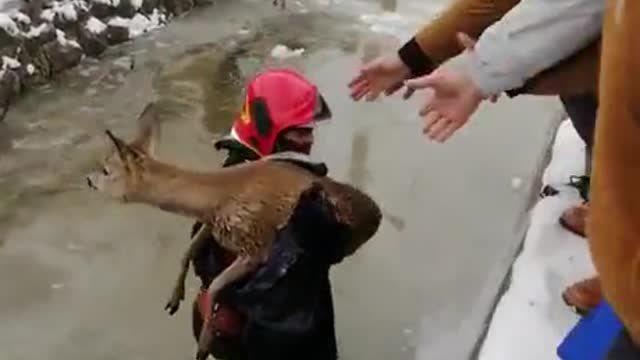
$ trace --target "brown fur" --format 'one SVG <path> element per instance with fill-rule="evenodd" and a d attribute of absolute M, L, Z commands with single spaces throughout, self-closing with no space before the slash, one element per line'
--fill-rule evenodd
<path fill-rule="evenodd" d="M 142 124 L 138 137 L 128 144 L 107 130 L 115 150 L 104 162 L 103 171 L 95 173 L 86 178 L 90 187 L 126 202 L 143 203 L 174 213 L 197 219 L 205 224 L 196 236 L 181 262 L 181 270 L 167 308 L 172 313 L 178 310 L 180 301 L 184 299 L 184 283 L 193 254 L 203 245 L 208 231 L 222 247 L 238 256 L 236 260 L 211 282 L 208 291 L 212 298 L 225 286 L 247 274 L 267 258 L 277 231 L 287 224 L 301 194 L 313 186 L 319 186 L 325 197 L 335 206 L 337 220 L 352 227 L 353 237 L 345 246 L 346 255 L 351 255 L 377 232 L 382 216 L 379 207 L 369 196 L 350 185 L 337 182 L 328 177 L 320 177 L 287 161 L 275 161 L 281 154 L 207 173 L 188 170 L 154 159 L 151 152 L 155 115 L 152 103 L 143 112 L 140 119 Z M 200 349 L 207 349 L 206 341 L 201 338 Z"/>

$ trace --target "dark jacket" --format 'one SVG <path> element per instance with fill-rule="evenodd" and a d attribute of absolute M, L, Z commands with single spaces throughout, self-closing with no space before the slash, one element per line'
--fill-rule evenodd
<path fill-rule="evenodd" d="M 334 313 L 329 272 L 331 266 L 343 259 L 342 247 L 343 239 L 349 235 L 349 230 L 335 220 L 331 205 L 320 197 L 314 189 L 302 195 L 289 224 L 278 233 L 269 260 L 250 278 L 232 284 L 220 294 L 221 301 L 230 303 L 247 317 L 247 321 L 240 343 L 227 354 L 215 354 L 223 359 L 276 360 L 336 360 L 337 356 L 334 321 Z M 194 260 L 194 270 L 206 287 L 213 277 L 221 271 L 223 267 L 220 262 L 224 251 L 214 245 L 203 250 Z M 323 172 L 321 167 L 311 169 Z"/>

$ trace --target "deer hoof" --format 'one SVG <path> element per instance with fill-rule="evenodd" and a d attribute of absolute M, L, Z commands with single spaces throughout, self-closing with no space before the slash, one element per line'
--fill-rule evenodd
<path fill-rule="evenodd" d="M 208 358 L 209 352 L 208 350 L 210 346 L 213 339 L 213 329 L 209 326 L 209 322 L 205 321 L 199 336 L 198 343 L 198 349 L 196 355 L 196 360 L 204 360 Z"/>
<path fill-rule="evenodd" d="M 178 310 L 180 306 L 180 302 L 184 299 L 184 290 L 176 289 L 173 294 L 172 296 L 165 306 L 165 311 L 168 311 L 169 315 L 174 315 Z"/>
<path fill-rule="evenodd" d="M 208 356 L 209 355 L 208 352 L 204 351 L 205 352 L 198 350 L 196 356 L 196 360 L 205 360 Z"/>

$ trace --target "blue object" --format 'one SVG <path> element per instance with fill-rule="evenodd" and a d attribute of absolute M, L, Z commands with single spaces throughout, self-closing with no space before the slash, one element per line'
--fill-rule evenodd
<path fill-rule="evenodd" d="M 616 339 L 621 333 L 623 329 L 623 325 L 609 304 L 604 299 L 598 306 L 581 319 L 578 322 L 565 338 L 557 349 L 557 355 L 564 360 L 603 360 Z"/>

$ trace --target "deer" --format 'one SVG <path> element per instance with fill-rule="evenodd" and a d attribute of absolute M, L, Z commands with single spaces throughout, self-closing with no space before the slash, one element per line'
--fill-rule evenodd
<path fill-rule="evenodd" d="M 140 203 L 165 211 L 197 220 L 204 224 L 195 236 L 180 262 L 180 270 L 170 298 L 165 308 L 173 316 L 185 295 L 185 281 L 193 255 L 212 238 L 223 248 L 236 255 L 236 259 L 213 280 L 207 289 L 210 304 L 223 288 L 250 273 L 267 261 L 277 233 L 287 225 L 301 195 L 309 191 L 317 191 L 333 208 L 337 221 L 348 226 L 352 235 L 344 245 L 345 257 L 353 255 L 359 248 L 376 234 L 382 219 L 381 209 L 369 195 L 349 184 L 336 181 L 328 176 L 320 176 L 296 164 L 310 161 L 307 156 L 297 153 L 280 153 L 264 157 L 258 160 L 207 172 L 190 170 L 158 160 L 154 156 L 159 124 L 156 105 L 152 102 L 145 107 L 138 119 L 138 133 L 132 141 L 126 142 L 109 130 L 105 131 L 112 149 L 103 160 L 100 168 L 86 177 L 88 187 L 122 203 Z M 200 334 L 199 349 L 206 349 L 207 345 Z"/>

